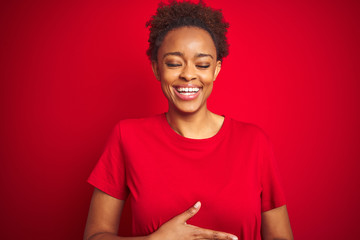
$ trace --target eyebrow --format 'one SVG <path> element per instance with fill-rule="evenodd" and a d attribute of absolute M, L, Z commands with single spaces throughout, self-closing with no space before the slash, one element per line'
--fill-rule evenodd
<path fill-rule="evenodd" d="M 174 56 L 178 56 L 182 57 L 184 55 L 180 52 L 169 52 L 163 55 L 163 59 L 167 56 L 171 55 Z"/>
<path fill-rule="evenodd" d="M 178 56 L 183 57 L 183 54 L 180 52 L 169 52 L 163 55 L 163 59 L 167 56 L 171 55 L 174 56 Z M 213 56 L 210 54 L 200 53 L 196 55 L 196 58 L 203 57 L 211 57 L 213 60 Z"/>
<path fill-rule="evenodd" d="M 195 57 L 211 57 L 213 60 L 213 56 L 210 54 L 200 53 Z"/>

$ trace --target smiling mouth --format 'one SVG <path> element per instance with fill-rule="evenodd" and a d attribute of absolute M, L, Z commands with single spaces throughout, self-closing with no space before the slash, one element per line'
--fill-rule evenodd
<path fill-rule="evenodd" d="M 190 95 L 196 94 L 200 89 L 201 88 L 195 87 L 186 88 L 184 87 L 178 87 L 174 89 L 179 93 L 179 94 L 187 96 Z"/>

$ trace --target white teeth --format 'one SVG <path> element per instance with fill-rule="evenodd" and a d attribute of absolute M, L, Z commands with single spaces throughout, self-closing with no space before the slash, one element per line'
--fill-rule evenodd
<path fill-rule="evenodd" d="M 199 91 L 200 89 L 196 87 L 194 88 L 185 88 L 179 87 L 181 88 L 176 88 L 177 91 L 181 93 L 192 93 L 195 92 L 195 93 Z M 190 94 L 186 94 L 188 95 Z"/>

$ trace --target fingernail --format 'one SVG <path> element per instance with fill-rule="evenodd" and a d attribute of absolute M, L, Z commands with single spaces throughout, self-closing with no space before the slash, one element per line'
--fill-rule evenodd
<path fill-rule="evenodd" d="M 197 204 L 194 205 L 194 209 L 195 207 L 196 209 L 200 207 L 200 202 L 199 201 L 195 203 Z"/>
<path fill-rule="evenodd" d="M 232 236 L 232 238 L 233 240 L 237 240 L 239 239 L 235 236 Z"/>

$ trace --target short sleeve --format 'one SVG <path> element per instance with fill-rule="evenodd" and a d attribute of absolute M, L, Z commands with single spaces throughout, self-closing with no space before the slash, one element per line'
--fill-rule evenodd
<path fill-rule="evenodd" d="M 103 153 L 97 163 L 90 175 L 87 181 L 92 185 L 97 188 L 106 193 L 118 199 L 123 200 L 127 198 L 129 192 L 126 183 L 126 174 L 124 159 L 122 151 L 121 137 L 120 128 L 120 122 L 114 128 Z"/>
<path fill-rule="evenodd" d="M 260 170 L 261 168 L 261 184 L 262 188 L 261 199 L 261 208 L 263 212 L 285 205 L 286 201 L 282 186 L 278 167 L 274 155 L 272 145 L 267 136 L 264 134 L 261 138 L 261 145 L 260 143 L 261 148 L 260 161 L 261 165 Z"/>

